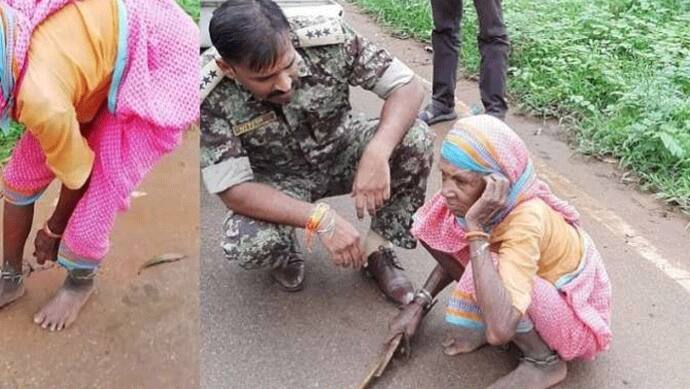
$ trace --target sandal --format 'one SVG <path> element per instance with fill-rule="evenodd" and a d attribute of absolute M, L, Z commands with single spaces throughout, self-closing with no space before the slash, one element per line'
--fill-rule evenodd
<path fill-rule="evenodd" d="M 457 113 L 453 110 L 449 112 L 444 113 L 439 110 L 435 108 L 433 104 L 429 104 L 419 113 L 418 118 L 423 121 L 429 125 L 432 125 L 440 122 L 453 120 L 457 119 Z"/>

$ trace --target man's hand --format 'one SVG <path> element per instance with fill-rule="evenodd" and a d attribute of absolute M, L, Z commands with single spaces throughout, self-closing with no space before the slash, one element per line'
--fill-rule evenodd
<path fill-rule="evenodd" d="M 48 261 L 57 261 L 57 257 L 60 240 L 56 238 L 52 238 L 46 233 L 41 228 L 37 234 L 34 242 L 35 248 L 34 255 L 39 265 L 44 265 Z"/>
<path fill-rule="evenodd" d="M 320 239 L 329 252 L 332 257 L 334 262 L 337 266 L 359 268 L 364 264 L 364 253 L 359 232 L 348 222 L 331 209 L 330 211 L 335 219 L 335 227 L 332 235 L 327 233 L 319 234 Z"/>
<path fill-rule="evenodd" d="M 471 207 L 465 216 L 466 223 L 469 230 L 481 230 L 491 222 L 493 217 L 501 211 L 506 206 L 507 198 L 510 188 L 510 182 L 503 176 L 496 174 L 491 174 L 484 177 L 486 184 L 485 190 L 481 196 Z"/>
<path fill-rule="evenodd" d="M 407 357 L 409 357 L 411 352 L 410 343 L 418 328 L 424 315 L 424 310 L 422 306 L 414 301 L 412 301 L 406 305 L 398 314 L 398 315 L 389 322 L 389 332 L 387 337 L 386 344 L 392 341 L 399 333 L 403 333 L 404 351 Z"/>
<path fill-rule="evenodd" d="M 390 198 L 390 168 L 389 163 L 390 151 L 372 141 L 366 149 L 360 160 L 354 181 L 351 195 L 355 200 L 355 204 L 358 218 L 362 220 L 366 208 L 371 216 L 375 215 L 377 210 Z"/>

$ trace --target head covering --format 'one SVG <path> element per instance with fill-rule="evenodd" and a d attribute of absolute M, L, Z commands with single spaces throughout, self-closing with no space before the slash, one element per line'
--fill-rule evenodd
<path fill-rule="evenodd" d="M 491 223 L 491 227 L 498 224 L 519 204 L 533 198 L 540 198 L 573 225 L 578 223 L 579 215 L 573 207 L 553 194 L 547 184 L 540 180 L 535 172 L 526 146 L 519 136 L 502 121 L 489 115 L 477 115 L 459 120 L 441 144 L 441 156 L 456 167 L 481 174 L 498 174 L 506 178 L 511 184 L 507 204 Z M 438 250 L 450 253 L 457 253 L 467 245 L 464 235 L 465 224 L 463 218 L 458 218 L 449 210 L 445 198 L 438 193 L 415 214 L 412 232 L 418 238 Z"/>
<path fill-rule="evenodd" d="M 441 156 L 456 167 L 483 175 L 496 174 L 505 177 L 511 184 L 506 206 L 492 221 L 492 226 L 497 224 L 519 203 L 525 200 L 529 194 L 528 189 L 536 183 L 537 178 L 526 148 L 522 140 L 509 127 L 499 120 L 487 115 L 475 117 L 471 120 L 461 120 L 447 135 L 441 146 Z M 464 227 L 464 218 L 459 217 L 458 222 Z"/>

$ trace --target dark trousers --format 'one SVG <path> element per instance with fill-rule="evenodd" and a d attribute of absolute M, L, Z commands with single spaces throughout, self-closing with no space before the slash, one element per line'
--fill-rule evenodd
<path fill-rule="evenodd" d="M 507 104 L 505 96 L 508 55 L 510 47 L 506 29 L 502 19 L 501 0 L 473 0 L 478 16 L 479 31 L 478 38 L 478 44 L 481 57 L 480 68 L 480 79 L 479 84 L 482 102 L 487 113 L 503 118 L 507 110 Z M 434 28 L 432 35 L 433 61 L 433 104 L 444 110 L 451 110 L 454 106 L 455 98 L 454 93 L 456 84 L 458 57 L 458 37 L 463 11 L 462 0 L 431 0 Z"/>

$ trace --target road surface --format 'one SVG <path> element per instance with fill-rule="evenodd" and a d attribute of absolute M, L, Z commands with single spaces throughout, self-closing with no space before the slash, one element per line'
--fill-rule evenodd
<path fill-rule="evenodd" d="M 384 336 L 387 323 L 397 309 L 385 301 L 373 286 L 356 272 L 334 268 L 322 248 L 307 256 L 306 288 L 300 293 L 286 294 L 274 287 L 266 271 L 246 272 L 224 259 L 219 244 L 224 209 L 218 199 L 202 192 L 201 308 L 202 348 L 201 380 L 203 388 L 354 388 L 364 376 Z M 569 364 L 570 374 L 560 388 L 687 388 L 690 383 L 690 289 L 670 277 L 683 278 L 690 267 L 690 240 L 684 229 L 689 220 L 674 213 L 648 195 L 622 185 L 615 165 L 593 161 L 575 153 L 559 140 L 561 131 L 556 124 L 510 114 L 507 121 L 528 143 L 540 173 L 558 194 L 573 202 L 582 213 L 584 224 L 603 254 L 614 287 L 613 347 L 594 362 Z M 444 308 L 448 291 L 427 318 L 413 345 L 413 360 L 395 361 L 376 388 L 481 388 L 509 372 L 516 364 L 515 355 L 488 347 L 472 354 L 450 358 L 443 355 L 440 344 L 445 331 Z M 422 44 L 393 38 L 355 8 L 345 2 L 345 17 L 361 34 L 383 45 L 413 68 L 421 78 L 431 78 L 431 59 Z M 435 263 L 423 250 L 397 251 L 411 278 L 419 286 Z M 370 94 L 356 89 L 352 95 L 355 109 L 377 117 L 381 103 Z M 365 232 L 369 222 L 356 222 L 353 203 L 346 196 L 327 201 Z M 476 82 L 460 81 L 457 87 L 457 97 L 471 105 L 479 102 Z M 428 188 L 428 195 L 439 189 L 439 172 L 434 170 Z M 448 131 L 449 125 L 434 126 L 439 139 Z"/>

